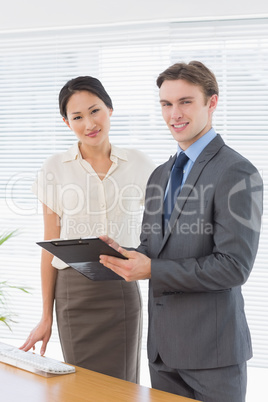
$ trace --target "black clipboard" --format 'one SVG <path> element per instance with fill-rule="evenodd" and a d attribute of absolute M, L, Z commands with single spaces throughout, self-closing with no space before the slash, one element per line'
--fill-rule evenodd
<path fill-rule="evenodd" d="M 68 240 L 56 239 L 54 240 L 37 242 L 37 244 L 64 262 L 69 266 L 93 281 L 113 280 L 124 280 L 123 278 L 101 264 L 99 262 L 99 258 L 100 254 L 113 256 L 124 259 L 128 259 L 98 238 L 81 238 L 79 239 L 72 239 Z"/>

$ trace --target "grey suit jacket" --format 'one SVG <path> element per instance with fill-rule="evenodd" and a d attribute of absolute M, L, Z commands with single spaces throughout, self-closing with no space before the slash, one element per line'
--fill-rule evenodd
<path fill-rule="evenodd" d="M 152 274 L 149 283 L 149 313 L 148 354 L 149 360 L 154 361 L 159 354 L 164 362 L 171 368 L 196 369 L 222 367 L 243 362 L 252 356 L 251 339 L 245 315 L 241 286 L 249 277 L 257 251 L 260 231 L 262 208 L 262 180 L 257 170 L 249 161 L 227 146 L 218 134 L 202 152 L 194 164 L 178 198 L 170 219 L 170 224 L 164 235 L 162 229 L 162 216 L 164 192 L 175 156 L 157 168 L 150 177 L 147 188 L 145 209 L 142 226 L 141 243 L 138 250 L 152 259 Z"/>

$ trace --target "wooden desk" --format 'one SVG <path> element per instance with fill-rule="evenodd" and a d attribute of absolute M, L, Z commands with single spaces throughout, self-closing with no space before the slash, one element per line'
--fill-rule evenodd
<path fill-rule="evenodd" d="M 0 397 L 2 402 L 104 402 L 189 402 L 194 400 L 191 399 L 160 391 L 142 386 L 84 369 L 77 367 L 76 373 L 47 378 L 19 369 L 0 362 Z"/>

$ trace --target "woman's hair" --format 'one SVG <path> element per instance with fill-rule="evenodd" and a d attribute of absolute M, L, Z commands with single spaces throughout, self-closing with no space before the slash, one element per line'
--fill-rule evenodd
<path fill-rule="evenodd" d="M 89 76 L 82 76 L 69 80 L 62 88 L 59 94 L 59 107 L 61 115 L 67 120 L 67 105 L 70 98 L 74 93 L 81 91 L 87 91 L 95 95 L 103 101 L 108 108 L 113 110 L 112 100 L 99 80 L 93 77 Z"/>
<path fill-rule="evenodd" d="M 171 66 L 161 73 L 158 77 L 156 82 L 159 89 L 165 80 L 176 80 L 181 79 L 193 84 L 201 87 L 205 96 L 206 100 L 210 97 L 215 94 L 219 95 L 219 90 L 217 81 L 215 76 L 205 65 L 198 61 L 192 61 L 187 64 L 185 63 L 177 63 Z"/>

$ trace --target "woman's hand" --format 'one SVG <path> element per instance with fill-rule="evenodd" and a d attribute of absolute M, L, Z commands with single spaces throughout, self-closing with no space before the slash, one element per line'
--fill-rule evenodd
<path fill-rule="evenodd" d="M 42 341 L 42 345 L 40 351 L 40 355 L 44 355 L 46 350 L 47 344 L 51 336 L 52 328 L 52 322 L 47 320 L 41 320 L 37 326 L 31 331 L 26 341 L 25 342 L 19 349 L 26 351 L 30 350 L 32 347 L 34 351 L 35 349 L 35 345 L 38 341 Z"/>

